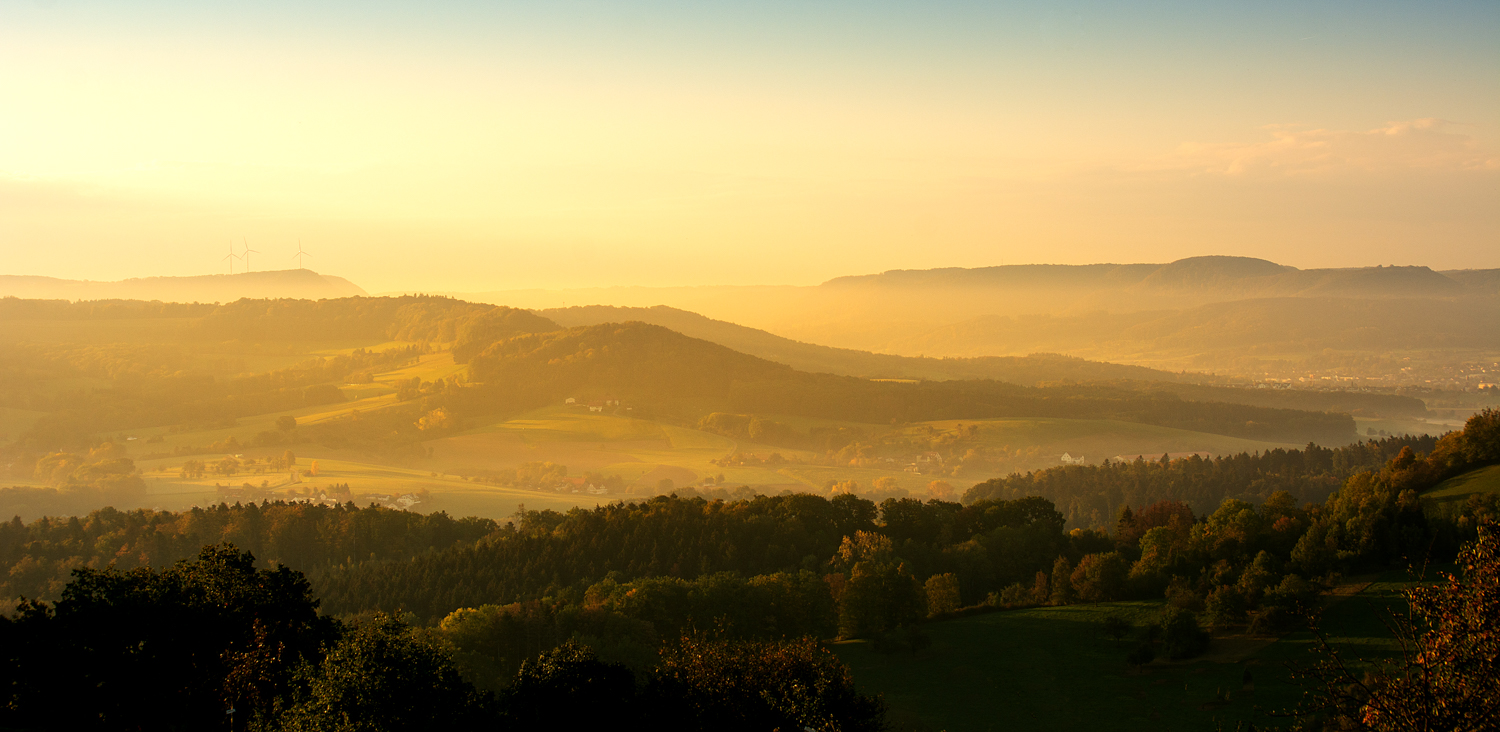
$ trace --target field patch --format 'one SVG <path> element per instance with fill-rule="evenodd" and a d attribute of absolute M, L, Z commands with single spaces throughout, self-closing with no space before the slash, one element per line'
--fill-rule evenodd
<path fill-rule="evenodd" d="M 1216 639 L 1204 657 L 1177 662 L 1157 661 L 1135 670 L 1123 661 L 1135 642 L 1130 637 L 1117 644 L 1102 633 L 1102 620 L 1115 613 L 1141 627 L 1158 616 L 1162 601 L 1105 603 L 1006 611 L 921 625 L 932 641 L 931 647 L 914 654 L 881 655 L 864 642 L 835 643 L 834 650 L 850 666 L 857 686 L 867 693 L 882 693 L 891 708 L 891 729 L 902 731 L 1039 729 L 1087 732 L 1098 730 L 1168 730 L 1235 729 L 1239 721 L 1254 722 L 1256 728 L 1285 726 L 1288 720 L 1266 717 L 1265 711 L 1295 707 L 1302 690 L 1291 681 L 1285 662 L 1307 662 L 1313 641 L 1309 633 L 1297 632 L 1272 641 L 1231 636 Z M 1405 584 L 1399 580 L 1372 583 L 1350 601 L 1337 602 L 1324 613 L 1323 626 L 1334 644 L 1366 657 L 1388 652 L 1392 645 L 1374 609 L 1391 607 L 1393 593 Z"/>
<path fill-rule="evenodd" d="M 1500 465 L 1493 465 L 1467 472 L 1444 481 L 1422 495 L 1423 499 L 1439 504 L 1462 502 L 1472 495 L 1482 493 L 1500 493 Z"/>
<path fill-rule="evenodd" d="M 306 496 L 308 489 L 332 491 L 334 485 L 347 484 L 357 505 L 365 505 L 368 495 L 428 492 L 429 500 L 414 509 L 422 513 L 441 509 L 455 516 L 472 515 L 500 520 L 512 515 L 520 502 L 533 509 L 563 510 L 615 498 L 504 487 L 472 482 L 461 476 L 427 469 L 369 463 L 311 445 L 295 446 L 301 482 L 291 484 L 289 472 L 241 472 L 232 476 L 208 474 L 200 478 L 182 478 L 179 473 L 184 458 L 162 458 L 141 463 L 142 476 L 147 485 L 147 496 L 137 507 L 155 507 L 179 511 L 195 505 L 209 505 L 219 502 L 216 486 L 265 485 L 277 497 L 284 497 L 289 487 Z M 280 454 L 281 448 L 245 450 L 247 457 Z M 315 461 L 318 467 L 317 476 L 308 472 Z M 225 456 L 215 455 L 204 461 L 210 463 Z"/>
<path fill-rule="evenodd" d="M 423 381 L 437 381 L 463 373 L 467 370 L 467 366 L 455 363 L 451 352 L 444 351 L 420 356 L 417 364 L 377 375 L 376 381 L 386 383 L 420 377 Z"/>

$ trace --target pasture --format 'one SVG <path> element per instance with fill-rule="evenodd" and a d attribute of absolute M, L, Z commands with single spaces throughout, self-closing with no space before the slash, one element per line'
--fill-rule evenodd
<path fill-rule="evenodd" d="M 1206 655 L 1183 661 L 1158 660 L 1137 669 L 1123 661 L 1136 642 L 1133 635 L 1117 643 L 1105 636 L 1100 625 L 1108 614 L 1118 614 L 1140 627 L 1153 620 L 1164 604 L 1160 601 L 1107 603 L 1011 610 L 921 625 L 932 642 L 930 648 L 911 653 L 879 654 L 863 641 L 837 643 L 832 648 L 851 667 L 856 685 L 866 692 L 883 694 L 891 710 L 892 729 L 902 732 L 1032 729 L 1089 732 L 1096 730 L 1213 730 L 1219 724 L 1232 731 L 1240 721 L 1253 722 L 1257 729 L 1287 726 L 1288 720 L 1268 716 L 1268 712 L 1295 707 L 1302 692 L 1291 680 L 1286 662 L 1306 662 L 1314 642 L 1308 631 L 1295 632 L 1278 639 L 1217 634 Z M 1326 609 L 1323 624 L 1333 643 L 1367 656 L 1390 652 L 1392 646 L 1374 610 L 1391 607 L 1403 576 L 1391 575 L 1389 581 L 1373 583 Z M 1365 583 L 1348 587 L 1350 594 Z"/>
<path fill-rule="evenodd" d="M 1500 465 L 1493 465 L 1476 469 L 1448 479 L 1422 494 L 1424 501 L 1439 505 L 1462 503 L 1472 495 L 1483 493 L 1500 493 Z"/>

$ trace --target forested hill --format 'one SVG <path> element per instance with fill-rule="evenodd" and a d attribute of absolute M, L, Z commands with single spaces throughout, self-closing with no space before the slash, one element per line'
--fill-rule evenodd
<path fill-rule="evenodd" d="M 179 341 L 226 340 L 272 342 L 289 341 L 364 340 L 419 341 L 466 344 L 481 341 L 485 344 L 521 333 L 557 331 L 562 326 L 528 311 L 434 296 L 410 295 L 397 297 L 349 297 L 333 299 L 241 299 L 221 305 L 134 300 L 102 300 L 77 302 L 0 297 L 0 322 L 49 324 L 55 322 L 106 321 L 105 328 L 90 340 L 99 341 L 109 338 L 108 321 L 149 320 L 161 326 L 152 334 L 158 342 Z"/>
<path fill-rule="evenodd" d="M 1271 441 L 1343 444 L 1353 435 L 1354 421 L 1347 415 L 1209 402 L 1189 402 L 1169 393 L 1150 393 L 1105 386 L 1071 385 L 1024 387 L 991 380 L 897 383 L 799 371 L 644 322 L 581 327 L 555 333 L 524 335 L 498 342 L 473 358 L 470 373 L 494 408 L 531 406 L 574 396 L 614 396 L 689 418 L 711 412 L 782 414 L 875 423 L 1004 417 L 1049 417 L 1122 420 Z"/>
<path fill-rule="evenodd" d="M 874 378 L 945 380 L 988 379 L 1027 386 L 1064 382 L 1105 382 L 1124 390 L 1171 392 L 1188 401 L 1209 401 L 1288 409 L 1341 412 L 1368 417 L 1423 417 L 1427 411 L 1422 400 L 1408 396 L 1342 391 L 1244 389 L 1214 382 L 1224 381 L 1207 374 L 1179 373 L 1045 353 L 1019 357 L 932 358 L 899 356 L 804 343 L 754 329 L 665 306 L 645 308 L 598 306 L 578 306 L 537 311 L 563 326 L 584 326 L 631 321 L 650 323 L 802 371 Z"/>
<path fill-rule="evenodd" d="M 1255 258 L 1224 256 L 1196 256 L 1164 264 L 1027 265 L 921 270 L 895 270 L 873 275 L 839 277 L 821 287 L 845 290 L 872 288 L 891 292 L 910 289 L 1034 289 L 1153 292 L 1159 293 L 1213 291 L 1212 299 L 1297 296 L 1410 297 L 1450 297 L 1487 289 L 1483 278 L 1467 272 L 1454 277 L 1423 266 L 1342 268 L 1304 270 Z"/>
<path fill-rule="evenodd" d="M 990 379 L 1028 386 L 1047 381 L 1103 381 L 1107 380 L 1174 381 L 1185 379 L 1184 375 L 1136 366 L 1099 362 L 1052 354 L 1037 354 L 1021 357 L 928 358 L 910 357 L 810 344 L 668 306 L 642 307 L 617 307 L 596 305 L 549 309 L 537 312 L 562 325 L 570 327 L 634 321 L 657 325 L 803 371 L 873 378 L 952 380 L 957 379 Z"/>
<path fill-rule="evenodd" d="M 1039 495 L 1055 502 L 1071 525 L 1098 525 L 1118 512 L 1122 505 L 1141 506 L 1164 500 L 1181 502 L 1200 514 L 1210 512 L 1226 499 L 1263 503 L 1282 490 L 1301 503 L 1322 503 L 1353 474 L 1377 470 L 1405 450 L 1430 455 L 1439 441 L 1435 436 L 1405 436 L 1368 440 L 1336 448 L 1325 448 L 1311 443 L 1301 450 L 1273 449 L 1260 454 L 1224 455 L 1207 459 L 1196 456 L 1174 460 L 1108 461 L 1101 465 L 1063 466 L 992 479 L 969 488 L 962 499 L 967 503 Z"/>

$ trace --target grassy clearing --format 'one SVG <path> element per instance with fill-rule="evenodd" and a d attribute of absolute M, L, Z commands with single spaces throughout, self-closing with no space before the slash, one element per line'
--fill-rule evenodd
<path fill-rule="evenodd" d="M 1470 471 L 1446 480 L 1423 494 L 1423 499 L 1438 504 L 1462 502 L 1472 495 L 1479 493 L 1493 493 L 1500 492 L 1500 465 L 1494 465 Z"/>
<path fill-rule="evenodd" d="M 1102 618 L 1116 613 L 1141 626 L 1153 620 L 1164 603 L 1157 601 L 1107 603 L 1009 611 L 925 624 L 933 646 L 916 654 L 880 655 L 863 642 L 836 643 L 835 651 L 851 667 L 857 685 L 865 691 L 883 694 L 890 707 L 894 730 L 1004 730 L 1015 729 L 1080 730 L 1212 730 L 1218 722 L 1232 730 L 1239 721 L 1253 721 L 1259 729 L 1285 722 L 1266 715 L 1266 711 L 1295 707 L 1302 691 L 1292 683 L 1285 662 L 1307 660 L 1314 639 L 1304 631 L 1275 640 L 1233 636 L 1217 637 L 1205 657 L 1181 662 L 1156 661 L 1137 671 L 1123 661 L 1132 646 L 1130 638 L 1117 644 L 1101 633 Z M 1391 652 L 1391 645 L 1374 611 L 1391 606 L 1393 592 L 1404 584 L 1393 574 L 1394 580 L 1376 583 L 1325 611 L 1324 624 L 1335 644 L 1369 655 Z"/>
<path fill-rule="evenodd" d="M 1462 421 L 1431 421 L 1419 419 L 1376 419 L 1356 418 L 1356 431 L 1361 439 L 1373 439 L 1366 431 L 1372 429 L 1378 431 L 1383 430 L 1392 435 L 1418 435 L 1426 434 L 1438 436 L 1462 427 Z"/>
<path fill-rule="evenodd" d="M 378 375 L 375 380 L 386 383 L 418 377 L 427 382 L 440 380 L 464 373 L 468 366 L 455 363 L 451 352 L 444 351 L 439 353 L 427 354 L 420 357 L 418 363 L 411 366 Z M 400 344 L 386 344 L 372 350 L 384 350 L 388 347 L 394 347 Z"/>

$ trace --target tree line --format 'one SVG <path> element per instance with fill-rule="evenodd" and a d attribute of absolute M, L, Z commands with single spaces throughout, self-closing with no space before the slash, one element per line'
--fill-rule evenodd
<path fill-rule="evenodd" d="M 1200 514 L 1214 510 L 1225 498 L 1262 503 L 1279 490 L 1287 492 L 1300 503 L 1321 503 L 1356 472 L 1377 470 L 1406 449 L 1429 454 L 1438 444 L 1437 437 L 1407 435 L 1359 442 L 1335 448 L 1326 448 L 1310 443 L 1302 450 L 1276 448 L 1260 453 L 1243 453 L 1202 458 L 1110 461 L 1097 465 L 1060 466 L 995 478 L 973 486 L 963 497 L 969 503 L 980 499 L 1043 495 L 1056 502 L 1072 526 L 1101 527 L 1109 524 L 1124 505 L 1140 507 L 1163 500 L 1183 502 Z"/>
<path fill-rule="evenodd" d="M 78 571 L 56 603 L 25 602 L 13 617 L 0 618 L 0 724 L 8 728 L 271 730 L 304 731 L 535 728 L 544 724 L 572 728 L 617 725 L 675 730 L 837 729 L 855 731 L 883 729 L 884 704 L 855 690 L 846 668 L 811 638 L 760 643 L 691 633 L 661 646 L 649 668 L 639 674 L 624 665 L 599 659 L 592 650 L 569 641 L 523 662 L 499 694 L 474 688 L 455 665 L 451 645 L 392 616 L 381 613 L 345 622 L 319 613 L 317 600 L 303 575 L 284 566 L 257 570 L 254 557 L 227 544 L 205 547 L 194 557 L 158 571 L 147 567 Z"/>

